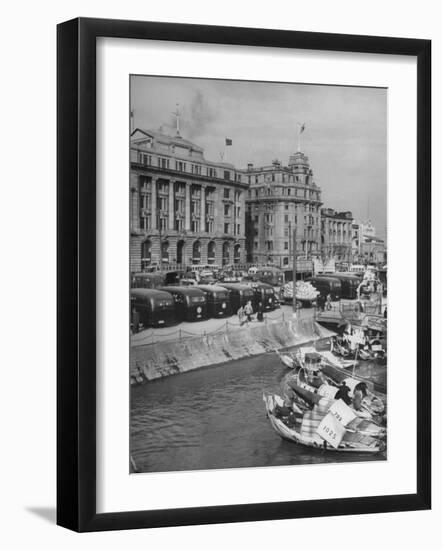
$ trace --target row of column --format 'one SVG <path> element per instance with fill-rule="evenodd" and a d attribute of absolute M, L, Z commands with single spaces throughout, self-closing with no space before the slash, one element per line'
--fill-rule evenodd
<path fill-rule="evenodd" d="M 169 180 L 168 210 L 169 214 L 168 219 L 168 230 L 174 230 L 175 213 L 174 208 L 175 203 L 174 201 L 175 197 L 174 188 L 175 180 Z M 185 221 L 184 228 L 187 232 L 191 230 L 191 200 L 192 184 L 189 182 L 185 182 Z M 152 178 L 151 183 L 151 229 L 158 229 L 157 224 L 157 180 Z M 201 185 L 200 188 L 200 214 L 199 218 L 202 224 L 204 224 L 206 214 L 205 191 L 205 186 Z M 200 230 L 205 232 L 205 227 L 201 227 Z"/>

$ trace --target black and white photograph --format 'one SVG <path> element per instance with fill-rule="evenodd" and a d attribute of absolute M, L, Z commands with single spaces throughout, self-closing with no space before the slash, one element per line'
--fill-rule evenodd
<path fill-rule="evenodd" d="M 130 469 L 131 473 L 297 465 L 387 460 L 387 89 L 380 88 L 131 75 L 130 80 L 130 318 Z"/>

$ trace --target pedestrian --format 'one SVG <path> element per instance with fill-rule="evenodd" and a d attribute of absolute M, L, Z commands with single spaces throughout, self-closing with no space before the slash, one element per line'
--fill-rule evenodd
<path fill-rule="evenodd" d="M 331 310 L 332 309 L 332 305 L 331 294 L 329 293 L 326 298 L 326 308 L 327 310 Z"/>
<path fill-rule="evenodd" d="M 238 309 L 237 313 L 240 327 L 241 326 L 245 323 L 245 312 L 243 307 L 242 306 Z"/>
<path fill-rule="evenodd" d="M 335 396 L 336 401 L 337 400 L 341 399 L 348 405 L 350 405 L 352 401 L 349 395 L 351 389 L 347 386 L 345 381 L 342 381 L 341 386 L 340 386 L 338 391 Z"/>
<path fill-rule="evenodd" d="M 387 318 L 387 305 L 384 310 L 383 316 L 386 320 Z"/>
<path fill-rule="evenodd" d="M 259 302 L 257 312 L 257 319 L 259 322 L 263 322 L 264 318 L 263 310 L 263 306 L 262 302 Z"/>
<path fill-rule="evenodd" d="M 249 300 L 244 308 L 244 312 L 247 318 L 247 322 L 251 322 L 252 320 L 253 308 L 250 300 Z"/>

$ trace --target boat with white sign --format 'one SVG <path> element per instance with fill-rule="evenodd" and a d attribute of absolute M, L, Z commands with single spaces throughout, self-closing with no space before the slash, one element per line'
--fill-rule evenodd
<path fill-rule="evenodd" d="M 283 439 L 309 447 L 325 450 L 344 452 L 369 453 L 378 453 L 386 450 L 386 429 L 379 426 L 368 420 L 355 416 L 343 402 L 322 397 L 311 410 L 304 411 L 294 403 L 289 403 L 281 397 L 275 394 L 263 393 L 263 399 L 266 407 L 267 415 L 272 427 Z"/>

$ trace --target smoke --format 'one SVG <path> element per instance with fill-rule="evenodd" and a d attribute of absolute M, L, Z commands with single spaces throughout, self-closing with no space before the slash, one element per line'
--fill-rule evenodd
<path fill-rule="evenodd" d="M 212 123 L 216 120 L 218 110 L 215 101 L 209 102 L 206 96 L 199 89 L 192 94 L 191 100 L 179 105 L 180 121 L 180 132 L 182 136 L 189 139 L 193 139 L 201 136 L 207 134 Z M 170 133 L 174 133 L 176 126 L 175 106 L 170 113 L 166 121 L 162 122 L 158 129 L 163 132 Z"/>
<path fill-rule="evenodd" d="M 184 105 L 182 109 L 182 124 L 183 134 L 190 139 L 206 134 L 211 124 L 216 120 L 217 114 L 217 108 L 212 104 L 210 104 L 206 96 L 199 90 L 197 90 L 188 105 Z"/>

